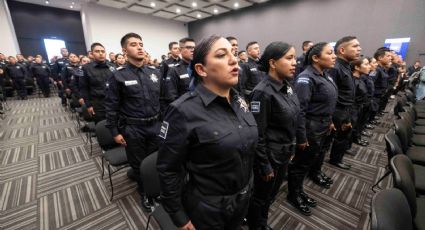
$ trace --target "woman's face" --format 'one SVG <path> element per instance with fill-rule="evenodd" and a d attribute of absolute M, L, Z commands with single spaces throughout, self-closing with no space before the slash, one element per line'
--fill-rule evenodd
<path fill-rule="evenodd" d="M 365 58 L 362 62 L 360 66 L 359 66 L 357 70 L 358 70 L 360 74 L 369 74 L 370 70 L 370 66 L 369 61 Z"/>
<path fill-rule="evenodd" d="M 295 73 L 296 65 L 296 55 L 295 48 L 291 47 L 286 53 L 284 56 L 277 60 L 270 60 L 275 64 L 271 64 L 274 66 L 278 76 L 282 79 L 285 78 L 293 78 Z"/>
<path fill-rule="evenodd" d="M 370 70 L 372 71 L 375 71 L 378 65 L 378 64 L 375 58 L 372 58 L 370 64 L 369 62 L 370 66 Z"/>
<path fill-rule="evenodd" d="M 116 63 L 120 65 L 124 65 L 126 60 L 125 59 L 123 55 L 118 55 L 118 57 L 116 59 Z"/>
<path fill-rule="evenodd" d="M 320 57 L 318 59 L 318 65 L 323 69 L 329 69 L 334 67 L 336 59 L 336 54 L 335 56 L 334 50 L 330 44 L 328 44 L 323 47 Z"/>
<path fill-rule="evenodd" d="M 232 53 L 232 47 L 230 43 L 225 38 L 221 38 L 213 44 L 205 58 L 205 65 L 197 64 L 198 68 L 195 67 L 198 74 L 202 77 L 204 82 L 214 84 L 219 87 L 226 88 L 230 88 L 237 84 L 238 82 L 239 66 L 236 57 Z M 202 66 L 202 68 L 199 67 Z"/>

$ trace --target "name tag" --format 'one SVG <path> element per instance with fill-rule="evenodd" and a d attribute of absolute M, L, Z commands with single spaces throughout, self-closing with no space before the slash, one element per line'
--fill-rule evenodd
<path fill-rule="evenodd" d="M 47 67 L 43 66 L 41 67 L 44 69 Z"/>
<path fill-rule="evenodd" d="M 253 72 L 257 71 L 257 68 L 252 68 L 249 70 Z"/>
<path fill-rule="evenodd" d="M 130 80 L 132 81 L 127 81 L 123 82 L 125 83 L 125 87 L 126 86 L 136 85 L 138 83 L 137 80 Z"/>
<path fill-rule="evenodd" d="M 180 75 L 179 78 L 182 79 L 189 78 L 189 74 L 182 74 L 184 75 Z"/>

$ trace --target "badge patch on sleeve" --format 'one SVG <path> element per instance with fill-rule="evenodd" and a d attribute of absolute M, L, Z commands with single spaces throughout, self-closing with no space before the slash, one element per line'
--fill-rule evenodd
<path fill-rule="evenodd" d="M 260 111 L 260 101 L 252 101 L 251 104 L 251 112 L 254 113 L 259 113 Z"/>
<path fill-rule="evenodd" d="M 162 139 L 166 139 L 168 131 L 169 125 L 169 123 L 165 121 L 163 121 L 163 122 L 160 129 L 159 137 L 164 138 Z"/>

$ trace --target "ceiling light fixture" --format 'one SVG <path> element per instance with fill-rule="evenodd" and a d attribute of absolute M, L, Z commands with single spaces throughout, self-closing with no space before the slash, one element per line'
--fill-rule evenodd
<path fill-rule="evenodd" d="M 218 12 L 219 12 L 217 8 L 214 8 L 213 11 L 214 14 L 218 14 Z"/>
<path fill-rule="evenodd" d="M 199 12 L 197 15 L 197 18 L 201 18 L 202 16 Z"/>
<path fill-rule="evenodd" d="M 192 4 L 192 7 L 196 8 L 197 6 L 197 2 L 192 2 L 191 6 Z"/>
<path fill-rule="evenodd" d="M 151 2 L 150 5 L 152 8 L 156 7 L 156 3 L 155 2 Z"/>
<path fill-rule="evenodd" d="M 73 9 L 75 7 L 72 5 L 70 5 L 70 8 Z"/>
<path fill-rule="evenodd" d="M 180 8 L 176 8 L 176 13 L 180 14 L 181 13 L 181 9 Z"/>
<path fill-rule="evenodd" d="M 238 8 L 239 7 L 239 3 L 237 2 L 234 3 L 234 8 Z"/>
<path fill-rule="evenodd" d="M 49 1 L 47 0 L 45 2 L 45 4 L 49 4 Z"/>
<path fill-rule="evenodd" d="M 76 3 L 73 2 L 70 4 L 74 5 Z"/>

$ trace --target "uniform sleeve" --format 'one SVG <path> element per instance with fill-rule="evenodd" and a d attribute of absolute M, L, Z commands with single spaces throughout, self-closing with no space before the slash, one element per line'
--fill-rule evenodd
<path fill-rule="evenodd" d="M 167 110 L 159 135 L 162 140 L 159 150 L 157 162 L 157 167 L 159 175 L 161 190 L 161 198 L 162 204 L 165 210 L 170 216 L 172 220 L 177 227 L 181 227 L 188 223 L 189 218 L 183 208 L 181 199 L 182 179 L 182 170 L 186 160 L 189 132 L 186 125 L 187 121 L 183 113 L 179 111 L 176 107 L 170 105 Z"/>
<path fill-rule="evenodd" d="M 271 104 L 270 97 L 263 92 L 257 90 L 252 93 L 251 102 L 251 110 L 257 123 L 259 136 L 258 143 L 256 150 L 256 160 L 259 164 L 261 168 L 261 173 L 265 176 L 270 174 L 273 170 L 273 169 L 268 158 L 268 152 L 270 151 L 268 147 L 268 141 L 266 137 L 266 133 L 268 126 L 268 120 L 270 119 L 271 109 Z"/>
<path fill-rule="evenodd" d="M 60 75 L 59 75 L 63 85 L 65 89 L 69 88 L 68 86 L 67 79 L 68 71 L 67 67 L 64 67 L 61 71 Z"/>
<path fill-rule="evenodd" d="M 172 68 L 170 68 L 167 75 L 165 83 L 165 97 L 171 101 L 172 101 L 176 100 L 179 96 L 178 91 L 179 78 L 179 74 L 177 72 L 176 67 Z"/>
<path fill-rule="evenodd" d="M 312 84 L 309 78 L 305 77 L 302 76 L 298 77 L 294 85 L 300 104 L 300 113 L 298 119 L 298 125 L 296 135 L 297 140 L 297 144 L 302 144 L 307 142 L 306 127 L 306 115 L 309 105 L 311 99 L 312 91 Z"/>
<path fill-rule="evenodd" d="M 167 78 L 166 77 L 168 70 L 168 66 L 166 62 L 165 64 L 165 60 L 164 62 L 160 67 L 160 75 L 161 79 Z"/>
<path fill-rule="evenodd" d="M 84 102 L 88 108 L 92 106 L 91 103 L 89 96 L 89 76 L 88 76 L 86 68 L 88 66 L 83 66 L 83 75 L 79 77 L 79 83 L 80 97 L 84 99 Z M 108 80 L 109 82 L 109 79 Z"/>
<path fill-rule="evenodd" d="M 106 94 L 104 102 L 106 114 L 106 126 L 110 131 L 113 137 L 114 137 L 120 134 L 118 130 L 118 115 L 120 103 L 120 92 L 118 82 L 116 78 L 114 73 L 113 75 L 109 77 L 108 82 L 109 87 L 107 91 L 106 89 Z M 80 78 L 84 78 L 86 77 L 82 77 Z"/>

